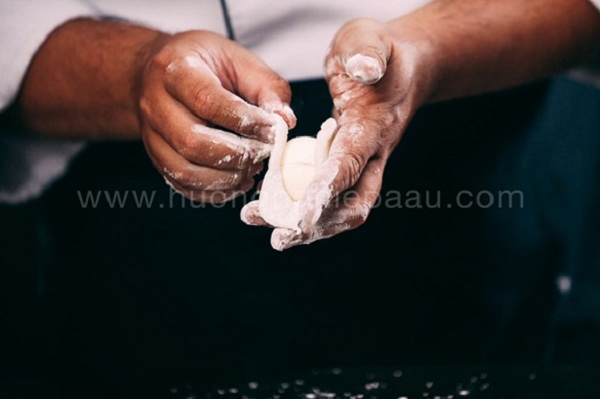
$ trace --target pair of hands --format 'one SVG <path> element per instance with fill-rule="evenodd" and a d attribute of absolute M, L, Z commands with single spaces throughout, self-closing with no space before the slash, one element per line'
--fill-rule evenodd
<path fill-rule="evenodd" d="M 222 202 L 232 199 L 254 187 L 254 177 L 262 170 L 263 160 L 268 156 L 274 135 L 275 113 L 283 117 L 291 130 L 297 122 L 289 106 L 291 92 L 288 83 L 247 50 L 217 34 L 201 31 L 195 31 L 164 38 L 152 53 L 142 78 L 139 103 L 142 138 L 152 162 L 173 188 L 192 200 L 206 202 Z M 387 25 L 371 20 L 357 20 L 343 26 L 334 38 L 325 62 L 326 76 L 334 103 L 334 114 L 339 127 L 326 162 L 317 173 L 300 205 L 302 219 L 298 230 L 274 229 L 272 243 L 281 250 L 329 237 L 357 227 L 365 222 L 380 192 L 385 165 L 418 105 L 416 72 L 420 66 L 419 53 L 411 44 L 404 44 Z M 259 215 L 257 202 L 251 202 L 242 209 L 243 219 L 250 224 L 267 225 Z"/>

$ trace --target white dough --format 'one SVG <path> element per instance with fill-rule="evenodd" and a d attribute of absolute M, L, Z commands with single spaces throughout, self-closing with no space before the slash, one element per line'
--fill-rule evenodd
<path fill-rule="evenodd" d="M 281 117 L 277 117 L 278 121 L 275 136 L 275 141 L 268 167 L 259 197 L 259 211 L 262 218 L 268 223 L 276 227 L 282 227 L 296 230 L 300 221 L 300 216 L 298 212 L 298 204 L 320 165 L 324 162 L 328 155 L 332 139 L 337 126 L 335 119 L 330 118 L 323 123 L 316 137 L 303 136 L 287 141 L 287 126 Z"/>
<path fill-rule="evenodd" d="M 282 155 L 281 164 L 282 181 L 285 190 L 293 201 L 298 201 L 302 196 L 314 176 L 316 164 L 316 138 L 305 136 L 301 136 L 293 139 L 287 142 Z"/>

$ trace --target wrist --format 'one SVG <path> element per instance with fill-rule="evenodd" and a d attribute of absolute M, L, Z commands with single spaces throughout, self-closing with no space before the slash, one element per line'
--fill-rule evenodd
<path fill-rule="evenodd" d="M 137 113 L 141 71 L 153 42 L 163 34 L 153 30 L 121 22 L 81 18 L 66 22 L 51 33 L 32 60 L 23 82 L 18 102 L 25 128 L 39 135 L 58 138 L 98 139 L 111 138 L 135 138 L 139 136 L 139 126 Z"/>

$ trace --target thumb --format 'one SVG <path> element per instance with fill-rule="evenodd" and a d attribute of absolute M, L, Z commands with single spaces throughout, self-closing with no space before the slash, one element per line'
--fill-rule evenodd
<path fill-rule="evenodd" d="M 332 49 L 336 57 L 348 76 L 355 81 L 365 84 L 375 84 L 384 76 L 391 53 L 391 42 L 386 32 L 387 29 L 385 24 L 371 19 L 358 19 L 350 22 L 343 26 L 335 37 Z"/>

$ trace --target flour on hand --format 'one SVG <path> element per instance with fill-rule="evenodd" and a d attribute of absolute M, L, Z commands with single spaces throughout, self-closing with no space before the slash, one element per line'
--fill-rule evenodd
<path fill-rule="evenodd" d="M 281 117 L 277 116 L 277 122 L 273 148 L 258 200 L 260 217 L 266 222 L 275 227 L 297 230 L 301 217 L 298 209 L 298 205 L 307 187 L 312 180 L 318 167 L 326 160 L 329 153 L 329 149 L 337 126 L 335 119 L 329 118 L 322 125 L 316 137 L 302 136 L 287 141 L 288 130 L 286 123 Z"/>

